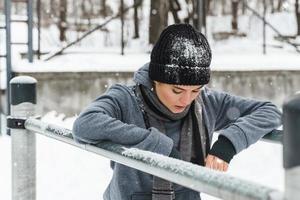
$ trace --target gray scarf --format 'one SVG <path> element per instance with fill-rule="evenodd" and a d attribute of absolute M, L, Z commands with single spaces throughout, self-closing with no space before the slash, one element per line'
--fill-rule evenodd
<path fill-rule="evenodd" d="M 181 113 L 173 113 L 160 102 L 157 96 L 153 90 L 148 88 L 143 85 L 136 85 L 135 91 L 137 98 L 139 104 L 144 115 L 146 126 L 147 128 L 152 127 L 156 127 L 161 133 L 166 133 L 165 127 L 164 123 L 177 120 L 184 120 L 181 130 L 180 137 L 180 143 L 179 150 L 181 155 L 181 159 L 185 161 L 190 162 L 192 157 L 195 157 L 193 135 L 198 134 L 201 139 L 201 146 L 203 154 L 203 158 L 205 158 L 206 152 L 206 138 L 205 129 L 202 122 L 202 115 L 201 102 L 202 104 L 200 94 L 194 102 Z M 152 200 L 170 200 L 175 199 L 175 195 L 172 183 L 170 182 L 154 176 L 153 179 Z"/>

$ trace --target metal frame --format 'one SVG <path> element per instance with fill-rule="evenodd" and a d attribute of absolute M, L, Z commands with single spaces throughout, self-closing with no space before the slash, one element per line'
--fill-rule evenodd
<path fill-rule="evenodd" d="M 64 142 L 82 149 L 105 157 L 109 159 L 132 168 L 160 177 L 164 179 L 181 185 L 185 187 L 217 197 L 226 200 L 238 199 L 243 200 L 283 200 L 283 194 L 279 191 L 262 185 L 237 178 L 224 173 L 219 172 L 200 166 L 191 163 L 150 152 L 133 148 L 129 148 L 116 144 L 108 142 L 99 143 L 95 146 L 87 144 L 82 144 L 75 142 L 71 134 L 72 131 L 53 124 L 49 124 L 35 119 L 27 119 L 25 122 L 25 129 L 31 131 L 31 133 L 36 133 Z"/>
<path fill-rule="evenodd" d="M 9 81 L 13 78 L 12 69 L 12 63 L 11 46 L 14 45 L 27 45 L 28 53 L 28 60 L 29 62 L 33 62 L 33 0 L 5 0 L 5 26 L 0 28 L 5 29 L 6 35 L 6 54 L 1 56 L 1 58 L 6 58 L 6 86 L 7 84 L 6 93 L 6 99 L 7 103 L 6 108 L 6 115 L 10 115 L 11 112 L 10 107 L 10 86 Z M 11 40 L 11 23 L 14 22 L 23 22 L 27 24 L 28 30 L 28 41 L 23 43 L 13 43 Z M 13 3 L 26 3 L 27 5 L 27 19 L 25 20 L 12 20 L 11 17 L 11 4 Z"/>
<path fill-rule="evenodd" d="M 11 105 L 14 122 L 21 122 L 17 119 L 26 119 L 23 130 L 19 126 L 11 125 L 12 135 L 12 170 L 13 196 L 12 200 L 35 200 L 36 196 L 36 176 L 35 178 L 36 162 L 35 157 L 36 153 L 35 144 L 35 133 L 43 135 L 72 145 L 87 151 L 95 153 L 127 166 L 162 178 L 189 188 L 196 191 L 207 193 L 207 194 L 227 200 L 237 199 L 242 200 L 281 200 L 285 199 L 284 194 L 277 190 L 255 183 L 247 181 L 210 169 L 177 159 L 171 158 L 158 154 L 134 148 L 129 148 L 109 142 L 102 142 L 95 145 L 77 143 L 72 136 L 72 131 L 59 126 L 43 122 L 33 118 L 35 116 L 36 98 L 36 79 L 22 76 L 13 78 L 10 83 L 11 85 L 12 103 Z M 300 186 L 300 172 L 295 173 L 288 170 L 289 181 L 286 190 L 290 197 L 285 200 L 294 200 L 300 197 L 299 191 L 294 189 Z M 290 118 L 290 126 L 295 133 L 290 133 L 288 127 L 284 137 L 292 137 L 285 141 L 294 141 L 298 136 L 295 130 L 299 130 L 300 126 L 293 119 L 295 112 L 290 112 L 294 115 Z M 295 102 L 300 102 L 300 95 Z M 289 153 L 293 153 L 292 149 L 289 147 Z M 294 156 L 292 161 L 295 161 L 298 157 Z M 269 138 L 275 138 L 271 135 L 279 133 L 272 133 Z M 298 117 L 300 120 L 300 107 Z M 285 104 L 289 106 L 293 106 L 293 104 Z M 290 116 L 288 112 L 286 116 Z"/>
<path fill-rule="evenodd" d="M 7 83 L 6 90 L 7 108 L 7 115 L 10 115 L 10 95 L 9 91 L 10 91 L 9 85 L 10 85 L 9 83 L 12 77 L 11 68 L 12 70 L 11 59 L 11 19 L 11 0 L 5 0 L 5 13 L 6 39 L 6 85 Z"/>

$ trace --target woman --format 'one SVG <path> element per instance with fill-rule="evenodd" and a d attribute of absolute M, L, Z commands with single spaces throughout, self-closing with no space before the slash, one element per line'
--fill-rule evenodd
<path fill-rule="evenodd" d="M 94 144 L 104 140 L 153 152 L 187 161 L 221 171 L 226 171 L 229 163 L 233 156 L 257 141 L 264 135 L 280 125 L 281 114 L 275 106 L 268 102 L 261 102 L 230 95 L 226 93 L 214 91 L 204 86 L 210 81 L 211 50 L 205 37 L 188 24 L 176 24 L 166 28 L 161 34 L 151 53 L 151 61 L 136 72 L 134 78 L 136 86 L 114 85 L 103 95 L 98 98 L 82 112 L 74 124 L 73 131 L 75 139 L 80 142 Z M 114 162 L 112 166 L 114 171 L 112 179 L 104 195 L 104 200 L 143 200 L 147 199 L 158 200 L 168 199 L 185 200 L 200 200 L 200 194 L 194 191 Z M 215 131 L 219 132 L 218 140 L 211 146 L 212 136 Z"/>

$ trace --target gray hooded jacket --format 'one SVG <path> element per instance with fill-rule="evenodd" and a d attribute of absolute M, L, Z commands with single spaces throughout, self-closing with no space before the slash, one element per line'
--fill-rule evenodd
<path fill-rule="evenodd" d="M 146 129 L 143 115 L 137 102 L 132 86 L 128 86 L 117 84 L 108 89 L 105 94 L 101 95 L 82 112 L 76 120 L 73 126 L 73 135 L 76 140 L 85 143 L 94 144 L 104 140 L 153 152 L 168 156 L 170 153 L 174 144 L 172 138 L 160 132 L 155 128 Z M 204 125 L 211 141 L 213 133 L 217 131 L 231 141 L 237 153 L 248 147 L 257 141 L 263 136 L 279 126 L 281 122 L 281 113 L 272 103 L 259 101 L 235 96 L 222 92 L 214 91 L 204 86 L 200 94 L 204 105 L 202 109 Z M 112 179 L 104 194 L 104 200 L 151 200 L 151 193 L 153 176 L 125 166 L 117 163 L 112 164 L 114 170 Z M 148 66 L 147 64 L 135 73 L 134 81 L 147 87 L 153 87 L 148 77 Z M 200 200 L 199 193 L 186 188 L 182 188 L 176 191 L 176 200 Z"/>

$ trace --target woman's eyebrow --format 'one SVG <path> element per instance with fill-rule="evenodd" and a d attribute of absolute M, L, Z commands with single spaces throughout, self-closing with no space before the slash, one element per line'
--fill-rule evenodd
<path fill-rule="evenodd" d="M 202 88 L 203 86 L 204 85 L 200 86 L 197 88 L 193 90 L 198 90 Z"/>
<path fill-rule="evenodd" d="M 177 86 L 174 86 L 174 88 L 182 90 L 186 90 Z"/>
<path fill-rule="evenodd" d="M 178 86 L 174 86 L 174 88 L 182 90 L 186 90 L 185 89 Z M 198 90 L 202 88 L 204 86 L 199 86 L 198 88 L 192 89 L 194 90 Z"/>

